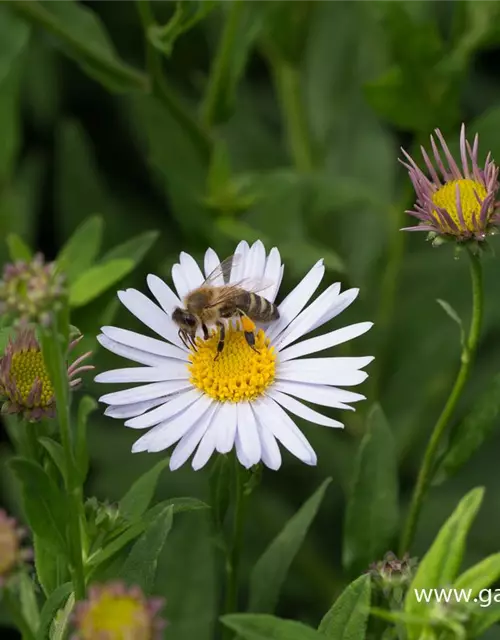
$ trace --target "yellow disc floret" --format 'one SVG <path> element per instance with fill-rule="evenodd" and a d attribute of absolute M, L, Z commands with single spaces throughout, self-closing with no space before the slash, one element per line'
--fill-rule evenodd
<path fill-rule="evenodd" d="M 487 191 L 485 186 L 478 182 L 470 179 L 461 179 L 448 182 L 436 191 L 432 196 L 432 200 L 435 205 L 447 211 L 460 230 L 474 232 L 477 227 L 477 222 L 479 218 L 481 209 L 481 202 L 487 197 Z M 463 215 L 463 222 L 461 221 L 457 208 L 457 200 L 456 191 L 458 185 L 461 208 Z M 434 213 L 435 219 L 442 225 L 441 219 Z M 450 232 L 449 228 L 443 231 Z"/>
<path fill-rule="evenodd" d="M 190 368 L 192 384 L 213 398 L 219 401 L 237 402 L 251 400 L 263 394 L 267 387 L 275 380 L 276 358 L 275 352 L 264 332 L 260 329 L 255 336 L 255 351 L 247 344 L 244 334 L 241 330 L 230 327 L 227 329 L 223 351 L 217 357 L 217 347 L 219 340 L 218 332 L 212 333 L 208 340 L 197 339 L 197 351 L 190 353 Z"/>
<path fill-rule="evenodd" d="M 151 622 L 151 617 L 144 603 L 130 595 L 118 595 L 111 592 L 104 592 L 88 609 L 81 617 L 79 626 L 80 638 L 84 640 L 92 640 L 103 637 L 107 640 L 151 640 L 153 633 Z"/>
<path fill-rule="evenodd" d="M 53 399 L 54 391 L 40 350 L 32 348 L 28 350 L 19 352 L 13 354 L 10 372 L 12 377 L 15 382 L 17 390 L 21 397 L 23 402 L 27 401 L 34 384 L 37 379 L 41 385 L 41 393 L 39 402 L 35 405 L 42 407 L 47 407 Z"/>

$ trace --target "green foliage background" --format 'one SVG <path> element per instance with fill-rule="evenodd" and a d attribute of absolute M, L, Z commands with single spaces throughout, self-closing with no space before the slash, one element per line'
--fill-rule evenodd
<path fill-rule="evenodd" d="M 380 401 L 397 444 L 377 453 L 377 465 L 398 463 L 403 514 L 424 445 L 457 369 L 460 332 L 434 300 L 445 299 L 466 319 L 470 308 L 466 260 L 454 260 L 452 248 L 432 249 L 421 234 L 400 234 L 412 196 L 405 170 L 397 163 L 399 145 L 414 150 L 438 126 L 456 149 L 460 122 L 466 122 L 470 138 L 479 131 L 482 157 L 489 151 L 500 162 L 499 3 L 474 0 L 459 2 L 242 2 L 236 11 L 231 2 L 187 2 L 170 24 L 176 4 L 165 0 L 152 3 L 157 24 L 171 27 L 150 29 L 148 53 L 136 2 L 61 2 L 5 2 L 0 5 L 0 237 L 15 233 L 51 259 L 80 224 L 99 214 L 104 224 L 100 254 L 145 232 L 158 231 L 158 237 L 135 270 L 121 278 L 120 287 L 144 288 L 149 271 L 166 278 L 181 249 L 201 258 L 207 245 L 228 256 L 239 239 L 262 239 L 268 247 L 278 245 L 286 262 L 284 293 L 322 256 L 328 267 L 325 286 L 336 280 L 361 289 L 359 300 L 336 324 L 375 320 L 375 329 L 352 345 L 352 353 L 377 355 L 363 390 L 370 400 L 353 415 L 343 415 L 347 428 L 341 432 L 301 424 L 319 456 L 318 468 L 305 467 L 287 455 L 280 473 L 267 472 L 251 506 L 244 558 L 244 577 L 287 520 L 328 475 L 333 478 L 318 515 L 292 567 L 276 613 L 316 625 L 345 584 L 364 570 L 360 567 L 342 568 L 342 543 L 346 501 L 353 481 L 354 463 L 370 404 Z M 216 614 L 221 560 L 210 541 L 203 512 L 178 516 L 161 561 L 156 590 L 168 598 L 169 637 L 175 640 L 208 640 Z M 414 551 L 421 555 L 466 490 L 484 484 L 486 499 L 469 539 L 467 564 L 498 550 L 500 537 L 499 438 L 496 432 L 448 482 L 433 488 L 423 514 Z M 161 458 L 161 454 L 131 456 L 130 449 L 136 434 L 97 412 L 91 417 L 91 470 L 87 493 L 115 502 L 136 477 Z M 500 368 L 498 259 L 485 258 L 486 316 L 477 362 L 455 421 L 459 421 Z M 94 337 L 101 325 L 138 326 L 118 304 L 113 290 L 78 308 L 71 319 L 86 335 L 98 371 L 115 365 L 118 360 L 99 349 Z M 208 498 L 207 474 L 186 467 L 176 473 L 163 472 L 157 493 L 161 499 L 184 494 Z M 18 489 L 5 467 L 11 450 L 4 437 L 0 467 L 2 503 L 11 511 L 18 512 Z M 495 391 L 488 402 L 493 430 L 500 402 Z M 85 391 L 97 397 L 102 391 L 87 378 Z M 190 26 L 182 33 L 182 19 L 202 18 Z M 0 243 L 0 259 L 8 260 L 7 243 Z M 155 236 L 145 236 L 145 249 Z"/>

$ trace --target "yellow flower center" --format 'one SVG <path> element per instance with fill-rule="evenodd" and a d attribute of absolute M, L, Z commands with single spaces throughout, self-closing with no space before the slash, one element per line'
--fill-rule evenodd
<path fill-rule="evenodd" d="M 19 539 L 14 527 L 10 522 L 0 522 L 0 576 L 6 575 L 15 565 L 18 560 L 19 554 Z"/>
<path fill-rule="evenodd" d="M 13 354 L 10 372 L 10 376 L 14 379 L 16 387 L 23 401 L 26 402 L 34 383 L 37 379 L 41 382 L 42 388 L 40 401 L 36 406 L 45 407 L 50 405 L 53 398 L 54 391 L 47 371 L 45 365 L 41 351 L 34 349 L 24 351 Z"/>
<path fill-rule="evenodd" d="M 433 194 L 432 200 L 435 205 L 446 210 L 460 230 L 466 231 L 476 231 L 477 227 L 476 222 L 480 216 L 481 206 L 476 196 L 482 201 L 487 197 L 487 189 L 480 183 L 470 179 L 461 179 L 448 182 Z M 458 185 L 460 201 L 462 210 L 464 223 L 462 223 L 458 214 L 456 192 L 457 185 Z M 433 215 L 443 228 L 443 223 L 434 211 Z M 443 231 L 452 232 L 448 224 Z"/>
<path fill-rule="evenodd" d="M 239 402 L 253 399 L 263 394 L 265 390 L 273 381 L 275 377 L 275 363 L 276 357 L 274 348 L 269 346 L 270 342 L 262 329 L 257 332 L 255 343 L 255 351 L 248 345 L 241 330 L 229 327 L 225 337 L 224 348 L 217 358 L 217 347 L 219 340 L 219 333 L 214 331 L 208 340 L 197 339 L 197 351 L 190 353 L 190 361 L 191 383 L 211 397 L 219 401 Z"/>
<path fill-rule="evenodd" d="M 84 640 L 94 640 L 101 637 L 107 640 L 150 640 L 153 636 L 150 615 L 143 603 L 131 596 L 123 595 L 119 596 L 111 593 L 104 593 L 89 609 L 81 621 L 79 627 L 80 637 Z"/>

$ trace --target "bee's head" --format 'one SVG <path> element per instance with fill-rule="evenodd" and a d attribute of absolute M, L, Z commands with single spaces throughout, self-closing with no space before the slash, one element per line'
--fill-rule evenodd
<path fill-rule="evenodd" d="M 180 328 L 183 332 L 190 336 L 194 337 L 198 326 L 198 321 L 197 317 L 185 309 L 184 309 L 178 307 L 174 309 L 172 315 L 172 319 Z"/>

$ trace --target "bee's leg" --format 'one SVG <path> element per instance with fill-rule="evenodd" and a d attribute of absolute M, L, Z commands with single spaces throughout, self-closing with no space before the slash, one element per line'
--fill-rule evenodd
<path fill-rule="evenodd" d="M 181 328 L 178 332 L 178 335 L 180 339 L 184 345 L 187 349 L 190 349 L 190 345 L 188 342 L 187 338 L 187 334 Z"/>
<path fill-rule="evenodd" d="M 202 329 L 204 337 L 204 340 L 208 340 L 210 336 L 208 330 L 207 326 L 203 323 L 202 324 Z"/>
<path fill-rule="evenodd" d="M 243 311 L 239 310 L 241 321 L 245 339 L 250 348 L 259 354 L 259 351 L 255 347 L 255 335 L 256 325 Z"/>
<path fill-rule="evenodd" d="M 225 333 L 226 329 L 224 324 L 222 322 L 218 322 L 217 324 L 219 328 L 219 341 L 217 347 L 217 353 L 214 359 L 215 361 L 218 358 L 224 347 L 225 337 Z"/>

